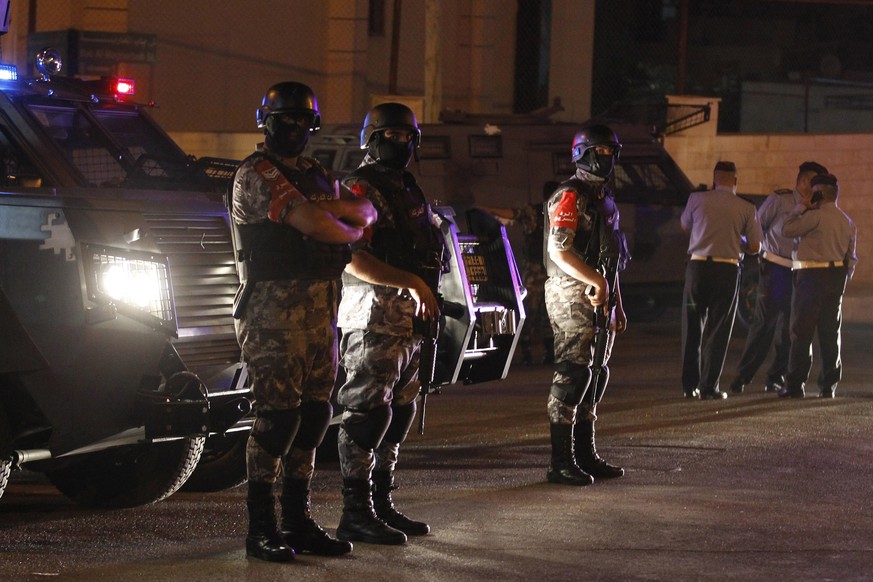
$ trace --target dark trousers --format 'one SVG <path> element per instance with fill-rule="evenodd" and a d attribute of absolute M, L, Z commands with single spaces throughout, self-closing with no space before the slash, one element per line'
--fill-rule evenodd
<path fill-rule="evenodd" d="M 841 378 L 842 368 L 840 355 L 841 327 L 841 305 L 847 279 L 847 273 L 844 267 L 800 269 L 794 272 L 790 330 L 791 345 L 786 387 L 792 391 L 798 391 L 805 386 L 812 364 L 812 343 L 814 335 L 818 333 L 821 362 L 821 371 L 818 379 L 819 389 L 834 389 Z"/>
<path fill-rule="evenodd" d="M 762 259 L 760 266 L 760 273 L 757 290 L 757 300 L 755 310 L 738 368 L 738 378 L 745 384 L 750 382 L 764 361 L 775 338 L 775 354 L 766 376 L 766 383 L 784 383 L 789 358 L 790 342 L 789 330 L 792 292 L 792 269 Z"/>
<path fill-rule="evenodd" d="M 684 307 L 682 314 L 682 389 L 687 393 L 698 387 L 702 393 L 711 393 L 718 389 L 720 375 L 722 371 L 731 334 L 736 311 L 740 268 L 728 263 L 701 261 L 690 261 L 687 266 L 683 297 Z"/>

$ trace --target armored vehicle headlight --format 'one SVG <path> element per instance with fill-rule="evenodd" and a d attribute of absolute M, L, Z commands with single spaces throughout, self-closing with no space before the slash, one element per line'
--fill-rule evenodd
<path fill-rule="evenodd" d="M 123 303 L 143 311 L 165 321 L 174 321 L 174 312 L 170 284 L 168 263 L 166 257 L 144 253 L 133 254 L 104 247 L 95 247 L 87 246 L 86 251 L 88 270 L 87 282 L 90 299 L 100 302 L 110 301 Z"/>

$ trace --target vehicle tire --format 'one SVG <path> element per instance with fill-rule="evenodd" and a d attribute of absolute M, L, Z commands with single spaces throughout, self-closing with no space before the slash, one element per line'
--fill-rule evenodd
<path fill-rule="evenodd" d="M 225 435 L 214 435 L 207 438 L 205 444 L 203 453 L 193 473 L 183 486 L 181 490 L 197 492 L 215 492 L 231 488 L 246 482 L 247 478 L 246 457 L 246 446 L 249 434 L 247 430 L 231 432 Z"/>
<path fill-rule="evenodd" d="M 119 447 L 71 459 L 61 467 L 45 470 L 46 476 L 64 495 L 79 504 L 90 507 L 109 508 L 131 507 L 153 503 L 166 498 L 180 488 L 193 472 L 202 454 L 205 438 L 195 437 L 154 444 Z"/>
<path fill-rule="evenodd" d="M 8 482 L 10 476 L 12 463 L 11 460 L 0 460 L 0 498 L 2 498 L 4 492 Z"/>

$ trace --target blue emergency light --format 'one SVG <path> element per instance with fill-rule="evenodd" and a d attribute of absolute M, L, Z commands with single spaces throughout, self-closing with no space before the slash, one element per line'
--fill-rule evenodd
<path fill-rule="evenodd" d="M 0 81 L 15 81 L 18 79 L 17 68 L 15 65 L 5 64 L 0 64 Z"/>

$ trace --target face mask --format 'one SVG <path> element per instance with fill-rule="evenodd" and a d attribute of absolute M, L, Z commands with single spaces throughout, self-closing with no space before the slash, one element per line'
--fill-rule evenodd
<path fill-rule="evenodd" d="M 388 139 L 378 133 L 372 141 L 368 149 L 371 156 L 379 162 L 391 168 L 400 170 L 405 168 L 408 164 L 412 156 L 415 144 L 411 141 L 407 142 L 399 142 L 394 140 Z"/>
<path fill-rule="evenodd" d="M 298 124 L 294 123 L 285 123 L 281 121 L 277 115 L 270 115 L 266 121 L 265 144 L 270 151 L 282 157 L 295 157 L 301 154 L 307 146 L 310 133 L 309 129 Z"/>
<path fill-rule="evenodd" d="M 596 176 L 604 178 L 608 177 L 613 172 L 614 166 L 614 155 L 609 155 L 597 154 L 592 147 L 575 163 L 577 167 Z"/>

